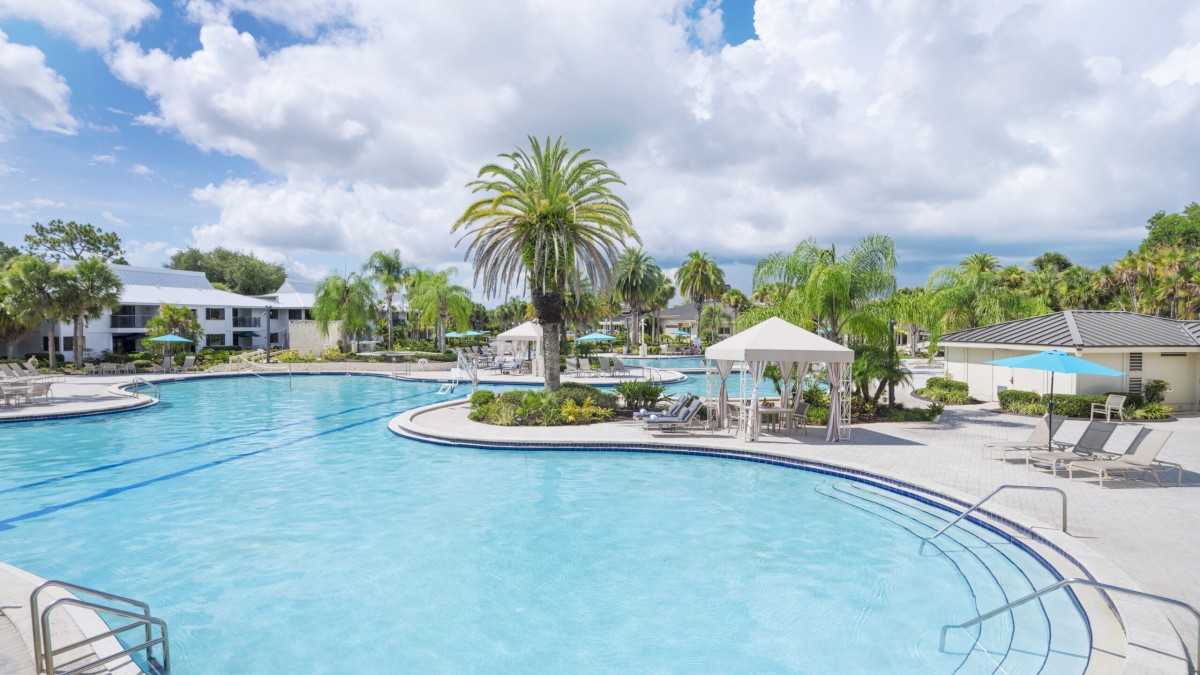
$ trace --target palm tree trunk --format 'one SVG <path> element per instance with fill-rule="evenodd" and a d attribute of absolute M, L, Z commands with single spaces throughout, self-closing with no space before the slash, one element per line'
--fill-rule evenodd
<path fill-rule="evenodd" d="M 51 318 L 49 322 L 48 354 L 49 358 L 49 368 L 51 373 L 55 370 L 56 358 L 56 351 L 55 330 L 57 322 L 57 319 Z"/>
<path fill-rule="evenodd" d="M 437 334 L 436 337 L 439 352 L 444 353 L 445 351 L 445 341 L 444 332 L 445 319 L 443 316 L 439 315 L 436 327 Z"/>
<path fill-rule="evenodd" d="M 82 347 L 84 328 L 86 321 L 86 317 L 81 313 L 74 318 L 73 345 L 73 362 L 76 370 L 81 370 L 83 362 L 83 351 Z"/>
<path fill-rule="evenodd" d="M 388 343 L 387 350 L 393 350 L 393 310 L 392 306 L 393 296 L 392 292 L 388 291 L 385 295 L 385 300 L 387 304 L 388 336 Z"/>
<path fill-rule="evenodd" d="M 547 323 L 542 325 L 543 330 L 542 343 L 544 378 L 544 388 L 548 391 L 559 391 L 561 384 L 559 365 L 560 355 L 560 347 L 559 342 L 562 323 Z"/>

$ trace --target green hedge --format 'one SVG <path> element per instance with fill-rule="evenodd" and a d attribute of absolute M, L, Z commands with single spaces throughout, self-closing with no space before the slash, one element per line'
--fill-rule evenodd
<path fill-rule="evenodd" d="M 1041 395 L 1035 392 L 1021 390 L 1010 389 L 998 392 L 998 400 L 1002 409 L 1007 410 L 1013 410 L 1018 405 L 1022 404 L 1039 403 L 1041 399 Z"/>
<path fill-rule="evenodd" d="M 927 380 L 926 385 L 926 389 L 937 389 L 968 394 L 969 390 L 968 384 L 964 382 L 942 377 L 932 377 Z"/>
<path fill-rule="evenodd" d="M 1125 409 L 1130 411 L 1145 407 L 1144 396 L 1128 392 L 1111 392 L 1097 395 L 1054 394 L 1054 408 L 1055 414 L 1071 417 L 1089 417 L 1092 404 L 1105 403 L 1109 394 L 1126 395 Z M 1049 405 L 1050 394 L 1039 394 L 1035 392 L 1016 390 L 1007 390 L 999 393 L 998 397 L 1000 405 L 1003 410 L 1014 412 L 1025 412 L 1037 409 L 1032 404 L 1039 404 L 1043 408 Z"/>

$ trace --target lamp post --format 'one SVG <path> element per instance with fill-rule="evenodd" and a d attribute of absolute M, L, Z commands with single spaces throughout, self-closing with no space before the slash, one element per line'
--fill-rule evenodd
<path fill-rule="evenodd" d="M 896 354 L 895 327 L 896 322 L 889 317 L 888 324 L 890 345 L 889 343 L 889 355 L 891 362 L 889 366 L 894 365 Z M 893 379 L 889 377 L 888 386 L 889 407 L 896 407 L 894 383 Z"/>

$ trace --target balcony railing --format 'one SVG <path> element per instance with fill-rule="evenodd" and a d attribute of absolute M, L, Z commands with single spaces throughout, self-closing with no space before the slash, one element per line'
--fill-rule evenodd
<path fill-rule="evenodd" d="M 238 328 L 257 328 L 261 326 L 261 317 L 233 317 L 233 327 Z"/>
<path fill-rule="evenodd" d="M 147 314 L 117 315 L 115 314 L 110 316 L 110 328 L 144 328 L 149 320 L 153 318 L 157 314 Z"/>

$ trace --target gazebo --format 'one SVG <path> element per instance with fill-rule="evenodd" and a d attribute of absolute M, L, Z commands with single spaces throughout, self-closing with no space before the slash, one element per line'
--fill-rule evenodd
<path fill-rule="evenodd" d="M 533 321 L 527 321 L 496 336 L 496 341 L 507 341 L 513 344 L 514 354 L 526 349 L 528 345 L 533 345 L 534 349 L 531 372 L 535 375 L 541 375 L 541 366 L 537 356 L 540 352 L 540 346 L 543 330 L 541 326 Z"/>
<path fill-rule="evenodd" d="M 778 363 L 783 376 L 783 395 L 785 399 L 793 365 L 801 379 L 811 363 L 826 363 L 830 378 L 830 404 L 826 440 L 832 442 L 848 439 L 850 418 L 849 398 L 851 365 L 854 359 L 853 350 L 803 329 L 780 318 L 772 317 L 763 322 L 708 347 L 705 351 L 705 357 L 715 365 L 720 381 L 717 409 L 718 426 L 724 426 L 727 421 L 728 392 L 727 380 L 736 362 L 745 362 L 747 371 L 741 376 L 744 384 L 748 374 L 752 381 L 750 423 L 746 425 L 746 439 L 752 441 L 757 440 L 760 429 L 758 392 L 767 363 Z M 781 399 L 780 406 L 786 408 L 788 401 Z"/>

